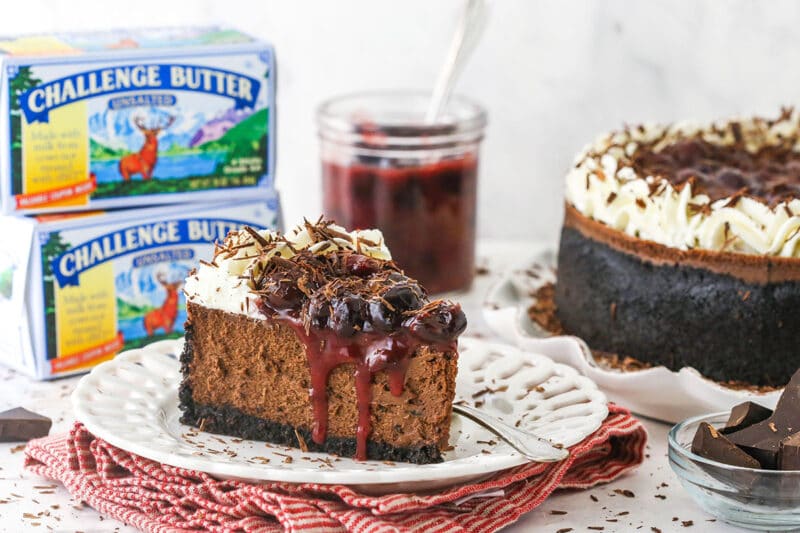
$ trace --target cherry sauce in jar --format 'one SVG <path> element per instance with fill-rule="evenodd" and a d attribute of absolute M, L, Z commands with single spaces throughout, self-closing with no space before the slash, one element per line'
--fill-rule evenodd
<path fill-rule="evenodd" d="M 324 213 L 327 217 L 350 229 L 380 228 L 396 262 L 410 276 L 419 280 L 431 294 L 470 288 L 474 273 L 477 191 L 478 154 L 487 116 L 481 107 L 462 97 L 453 97 L 435 124 L 426 124 L 423 118 L 430 95 L 422 92 L 384 91 L 350 95 L 325 102 L 319 109 L 317 116 L 320 130 Z"/>

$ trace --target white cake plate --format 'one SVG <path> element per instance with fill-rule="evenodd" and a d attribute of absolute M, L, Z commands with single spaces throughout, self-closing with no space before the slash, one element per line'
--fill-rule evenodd
<path fill-rule="evenodd" d="M 162 463 L 205 472 L 218 477 L 260 481 L 307 482 L 351 485 L 370 493 L 431 490 L 475 480 L 527 462 L 516 451 L 489 432 L 468 419 L 453 415 L 450 442 L 454 449 L 444 453 L 444 463 L 424 465 L 356 460 L 212 434 L 181 424 L 177 393 L 181 377 L 177 358 L 183 341 L 161 341 L 139 349 L 124 352 L 114 359 L 97 366 L 79 382 L 72 396 L 75 415 L 91 433 L 122 449 Z M 456 399 L 481 409 L 507 422 L 568 447 L 578 443 L 597 429 L 608 414 L 606 397 L 593 382 L 568 366 L 555 363 L 547 357 L 506 345 L 464 338 L 460 342 L 460 352 Z"/>
<path fill-rule="evenodd" d="M 763 393 L 752 390 L 739 390 L 726 387 L 704 377 L 694 368 L 686 367 L 674 372 L 662 366 L 633 371 L 623 371 L 602 366 L 595 361 L 586 343 L 575 336 L 553 336 L 529 318 L 528 310 L 534 302 L 533 293 L 543 285 L 556 280 L 555 253 L 552 248 L 542 246 L 532 250 L 529 258 L 506 272 L 488 291 L 483 307 L 484 317 L 490 328 L 500 337 L 524 350 L 546 355 L 557 362 L 572 366 L 591 379 L 608 395 L 609 400 L 628 408 L 638 414 L 673 423 L 695 415 L 726 410 L 741 402 L 753 401 L 773 409 L 781 391 Z"/>

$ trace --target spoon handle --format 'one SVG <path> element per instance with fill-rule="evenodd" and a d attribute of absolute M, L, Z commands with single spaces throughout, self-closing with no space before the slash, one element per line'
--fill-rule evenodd
<path fill-rule="evenodd" d="M 557 448 L 550 441 L 509 425 L 474 408 L 464 405 L 453 405 L 453 411 L 474 421 L 493 432 L 530 460 L 538 462 L 554 462 L 562 460 L 568 456 L 568 451 L 563 448 Z"/>
<path fill-rule="evenodd" d="M 467 0 L 465 8 L 450 45 L 446 59 L 437 79 L 425 118 L 426 124 L 432 124 L 436 122 L 442 110 L 448 101 L 458 75 L 474 49 L 485 27 L 488 13 L 485 0 Z"/>

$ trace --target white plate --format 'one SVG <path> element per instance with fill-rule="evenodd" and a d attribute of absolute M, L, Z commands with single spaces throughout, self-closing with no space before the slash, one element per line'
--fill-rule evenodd
<path fill-rule="evenodd" d="M 722 411 L 744 401 L 754 401 L 771 408 L 775 405 L 781 391 L 765 393 L 732 389 L 705 378 L 695 368 L 685 367 L 675 372 L 662 366 L 627 372 L 598 365 L 585 342 L 575 336 L 553 336 L 531 320 L 527 312 L 534 300 L 531 294 L 545 283 L 555 281 L 555 252 L 549 247 L 542 246 L 532 251 L 530 258 L 511 269 L 490 288 L 483 306 L 484 318 L 492 330 L 502 338 L 526 350 L 546 355 L 558 362 L 572 366 L 591 379 L 608 394 L 609 399 L 642 415 L 673 423 L 704 413 Z"/>
<path fill-rule="evenodd" d="M 202 471 L 223 478 L 293 482 L 330 483 L 352 485 L 373 493 L 430 490 L 478 479 L 498 471 L 523 464 L 527 461 L 505 443 L 472 421 L 455 415 L 451 429 L 451 444 L 455 449 L 444 453 L 444 463 L 424 465 L 353 460 L 320 453 L 305 453 L 298 449 L 204 433 L 180 423 L 177 393 L 180 380 L 179 364 L 175 358 L 181 348 L 181 341 L 161 341 L 137 350 L 130 350 L 96 367 L 79 382 L 71 398 L 76 416 L 92 434 L 124 450 L 170 465 Z M 578 443 L 598 428 L 608 414 L 606 398 L 589 379 L 578 374 L 573 368 L 555 363 L 547 357 L 523 351 L 508 345 L 463 338 L 460 345 L 457 399 L 487 411 L 511 424 L 521 421 L 519 426 L 567 447 Z"/>

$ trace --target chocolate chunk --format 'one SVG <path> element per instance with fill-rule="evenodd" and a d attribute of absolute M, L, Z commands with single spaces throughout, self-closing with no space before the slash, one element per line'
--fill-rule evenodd
<path fill-rule="evenodd" d="M 766 419 L 736 432 L 727 435 L 728 439 L 761 463 L 763 468 L 772 469 L 777 468 L 777 458 L 781 441 L 800 431 L 800 371 L 796 371 L 780 397 L 772 415 Z"/>
<path fill-rule="evenodd" d="M 800 433 L 796 433 L 780 441 L 777 464 L 779 470 L 800 470 Z"/>
<path fill-rule="evenodd" d="M 15 442 L 26 441 L 48 435 L 52 422 L 49 418 L 27 410 L 21 407 L 17 407 L 0 413 L 0 442 Z"/>
<path fill-rule="evenodd" d="M 735 406 L 732 410 L 725 427 L 720 433 L 727 434 L 735 432 L 767 419 L 773 414 L 773 411 L 755 403 L 748 401 Z"/>
<path fill-rule="evenodd" d="M 754 468 L 760 468 L 759 462 L 740 449 L 712 426 L 706 422 L 702 422 L 698 428 L 692 443 L 692 452 L 708 459 L 735 466 Z"/>

